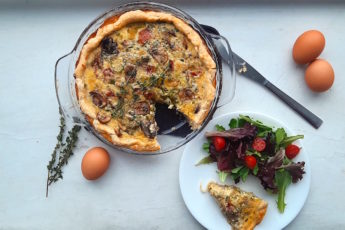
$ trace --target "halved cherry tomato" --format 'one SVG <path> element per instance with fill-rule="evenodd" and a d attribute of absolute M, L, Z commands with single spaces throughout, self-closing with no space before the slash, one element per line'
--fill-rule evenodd
<path fill-rule="evenodd" d="M 257 138 L 259 137 L 255 138 L 252 144 L 253 149 L 259 152 L 260 152 L 264 150 L 266 146 L 266 142 L 261 138 Z"/>
<path fill-rule="evenodd" d="M 285 149 L 285 155 L 288 157 L 286 158 L 292 159 L 297 156 L 300 151 L 300 149 L 297 145 L 292 144 L 288 145 Z"/>
<path fill-rule="evenodd" d="M 213 143 L 215 147 L 216 151 L 220 151 L 224 149 L 226 145 L 226 142 L 224 138 L 222 137 L 213 137 Z"/>
<path fill-rule="evenodd" d="M 255 157 L 250 155 L 246 155 L 248 156 L 245 156 L 245 163 L 248 168 L 252 170 L 255 168 L 257 161 Z"/>

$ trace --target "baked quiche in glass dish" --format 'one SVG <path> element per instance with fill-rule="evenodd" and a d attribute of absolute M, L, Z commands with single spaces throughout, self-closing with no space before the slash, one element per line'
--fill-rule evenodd
<path fill-rule="evenodd" d="M 105 13 L 96 19 L 85 29 L 71 53 L 58 60 L 56 67 L 56 86 L 59 103 L 65 115 L 72 116 L 74 121 L 78 120 L 85 124 L 87 129 L 103 141 L 117 148 L 136 153 L 161 153 L 170 151 L 186 143 L 198 133 L 210 119 L 217 107 L 222 85 L 222 65 L 212 40 L 195 20 L 180 10 L 160 3 L 136 2 L 117 7 Z M 63 72 L 63 59 L 70 58 L 68 74 L 74 76 L 68 82 L 72 97 L 72 104 L 77 112 L 71 112 L 70 108 L 64 104 L 65 99 L 60 95 L 63 90 L 59 85 L 59 72 Z M 183 122 L 171 128 L 171 132 L 167 135 L 162 133 L 160 127 L 175 119 L 170 111 L 176 111 Z M 233 97 L 234 71 L 229 64 L 231 85 L 229 89 L 228 102 Z M 180 135 L 171 134 L 181 127 L 190 130 Z M 158 111 L 162 104 L 166 107 L 165 112 Z M 164 118 L 164 122 L 158 122 L 157 115 Z"/>

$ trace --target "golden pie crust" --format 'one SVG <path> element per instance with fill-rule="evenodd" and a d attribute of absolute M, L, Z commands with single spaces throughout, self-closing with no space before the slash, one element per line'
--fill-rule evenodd
<path fill-rule="evenodd" d="M 137 151 L 147 152 L 160 150 L 160 146 L 155 135 L 157 128 L 154 120 L 155 102 L 168 104 L 170 108 L 175 108 L 186 116 L 192 129 L 198 129 L 208 114 L 215 98 L 216 90 L 215 85 L 216 65 L 205 42 L 195 30 L 184 21 L 166 12 L 134 10 L 112 18 L 106 21 L 87 41 L 82 48 L 74 73 L 76 80 L 76 91 L 80 107 L 89 122 L 102 136 L 115 145 Z"/>
<path fill-rule="evenodd" d="M 255 226 L 261 223 L 265 215 L 267 210 L 268 204 L 267 202 L 259 198 L 250 192 L 246 192 L 233 185 L 220 185 L 214 182 L 210 182 L 207 188 L 210 195 L 214 197 L 222 212 L 226 216 L 227 222 L 231 225 L 233 230 L 253 230 Z"/>

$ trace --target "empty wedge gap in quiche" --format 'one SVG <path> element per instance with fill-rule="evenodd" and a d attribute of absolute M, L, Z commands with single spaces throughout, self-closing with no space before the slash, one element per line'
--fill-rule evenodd
<path fill-rule="evenodd" d="M 169 109 L 175 109 L 184 115 L 192 129 L 199 129 L 209 112 L 215 97 L 216 91 L 214 83 L 216 71 L 216 65 L 205 42 L 195 30 L 182 20 L 168 13 L 163 12 L 134 10 L 127 12 L 114 18 L 110 23 L 106 23 L 95 32 L 94 36 L 90 37 L 83 47 L 76 66 L 75 72 L 77 95 L 80 107 L 88 120 L 98 133 L 115 145 L 138 151 L 155 151 L 161 149 L 156 137 L 159 128 L 155 120 L 156 103 L 166 104 Z"/>

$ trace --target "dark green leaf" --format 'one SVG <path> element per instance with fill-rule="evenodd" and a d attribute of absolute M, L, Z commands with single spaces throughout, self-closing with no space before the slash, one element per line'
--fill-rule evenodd
<path fill-rule="evenodd" d="M 256 175 L 257 175 L 259 168 L 257 163 L 253 170 L 253 174 Z"/>
<path fill-rule="evenodd" d="M 229 173 L 228 172 L 220 171 L 218 173 L 220 181 L 223 183 L 224 183 Z"/>
<path fill-rule="evenodd" d="M 234 181 L 238 179 L 240 176 L 238 173 L 236 174 L 231 174 L 232 178 Z"/>
<path fill-rule="evenodd" d="M 287 137 L 281 142 L 281 146 L 285 148 L 287 146 L 293 142 L 299 139 L 303 139 L 304 137 L 304 135 L 298 135 L 294 136 Z"/>
<path fill-rule="evenodd" d="M 237 167 L 231 170 L 231 172 L 235 174 L 239 172 L 244 166 L 240 166 L 238 167 Z"/>
<path fill-rule="evenodd" d="M 254 150 L 254 151 L 247 150 L 246 153 L 248 155 L 255 155 L 259 157 L 260 159 L 262 157 L 261 153 L 257 151 Z"/>
<path fill-rule="evenodd" d="M 203 144 L 202 147 L 205 151 L 209 153 L 209 148 L 210 144 L 211 143 L 207 142 Z"/>
<path fill-rule="evenodd" d="M 230 128 L 238 128 L 238 119 L 233 118 L 233 119 L 230 120 L 229 125 Z"/>
<path fill-rule="evenodd" d="M 239 118 L 238 121 L 238 127 L 243 127 L 246 122 L 246 120 Z"/>
<path fill-rule="evenodd" d="M 215 162 L 215 160 L 210 156 L 206 156 L 208 157 L 205 157 L 198 162 L 195 166 L 198 166 L 203 164 L 207 164 Z"/>
<path fill-rule="evenodd" d="M 239 115 L 240 118 L 253 125 L 257 127 L 258 127 L 260 132 L 266 130 L 270 130 L 268 131 L 272 130 L 272 128 L 263 124 L 261 123 L 263 122 L 257 121 L 256 121 L 250 118 L 249 116 Z"/>
<path fill-rule="evenodd" d="M 278 191 L 278 197 L 277 202 L 278 210 L 282 213 L 284 212 L 286 204 L 285 202 L 285 198 L 286 188 L 287 188 L 290 183 L 291 185 L 292 178 L 290 174 L 290 173 L 285 170 L 279 170 L 275 172 L 275 184 L 277 185 Z"/>
<path fill-rule="evenodd" d="M 225 128 L 223 126 L 216 124 L 216 126 L 215 126 L 218 132 L 219 131 L 225 131 Z"/>
<path fill-rule="evenodd" d="M 269 130 L 264 130 L 260 132 L 256 135 L 259 137 L 263 137 L 262 138 L 267 136 L 268 133 L 272 131 Z"/>
<path fill-rule="evenodd" d="M 240 171 L 239 173 L 243 182 L 245 182 L 249 173 L 249 168 L 245 167 L 243 167 Z"/>
<path fill-rule="evenodd" d="M 275 139 L 276 145 L 278 145 L 279 147 L 280 144 L 286 137 L 287 136 L 285 130 L 282 128 L 278 128 L 275 132 Z"/>
<path fill-rule="evenodd" d="M 285 156 L 284 155 L 283 164 L 283 165 L 287 165 L 291 163 L 292 161 Z"/>

